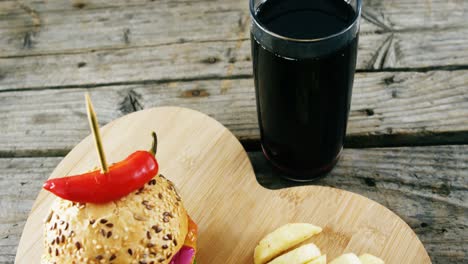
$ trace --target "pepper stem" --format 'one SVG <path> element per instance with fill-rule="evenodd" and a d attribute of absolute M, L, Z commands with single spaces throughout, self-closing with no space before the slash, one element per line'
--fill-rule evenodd
<path fill-rule="evenodd" d="M 153 131 L 152 133 L 153 141 L 151 149 L 148 151 L 155 156 L 156 154 L 157 148 L 157 144 L 158 142 L 156 133 Z"/>
<path fill-rule="evenodd" d="M 87 108 L 87 113 L 90 126 L 94 139 L 101 165 L 101 173 L 106 173 L 109 171 L 104 150 L 103 148 L 102 141 L 99 130 L 99 127 L 97 119 L 96 114 L 93 107 L 89 93 L 85 93 L 86 104 Z"/>

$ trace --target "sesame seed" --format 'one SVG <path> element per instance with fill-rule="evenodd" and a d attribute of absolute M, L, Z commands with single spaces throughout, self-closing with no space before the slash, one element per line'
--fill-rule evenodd
<path fill-rule="evenodd" d="M 115 254 L 111 255 L 111 257 L 109 259 L 109 261 L 111 261 L 115 259 L 116 259 L 116 255 Z"/>
<path fill-rule="evenodd" d="M 63 234 L 61 237 L 61 243 L 64 243 L 65 241 L 65 237 Z"/>
<path fill-rule="evenodd" d="M 161 199 L 162 199 L 163 195 L 160 193 L 158 193 L 158 198 Z"/>
<path fill-rule="evenodd" d="M 164 212 L 163 215 L 164 216 L 168 216 L 172 218 L 173 217 L 172 213 L 168 212 Z"/>
<path fill-rule="evenodd" d="M 51 211 L 47 217 L 46 222 L 46 223 L 50 222 L 51 219 L 53 215 L 53 211 Z"/>
<path fill-rule="evenodd" d="M 108 220 L 106 219 L 101 219 L 100 222 L 102 224 L 104 224 L 108 222 Z"/>
<path fill-rule="evenodd" d="M 169 247 L 167 245 L 163 245 L 162 248 L 163 249 L 167 249 Z"/>
<path fill-rule="evenodd" d="M 147 264 L 147 262 L 143 261 L 139 261 L 139 264 Z"/>
<path fill-rule="evenodd" d="M 167 259 L 168 259 L 172 256 L 172 252 L 169 252 L 167 255 Z"/>
<path fill-rule="evenodd" d="M 156 225 L 153 225 L 151 228 L 156 232 L 154 233 L 158 233 L 162 231 L 162 228 Z"/>
<path fill-rule="evenodd" d="M 56 247 L 55 254 L 57 256 L 59 256 L 59 251 Z"/>
<path fill-rule="evenodd" d="M 52 252 L 52 248 L 50 246 L 48 249 L 48 253 L 51 254 Z"/>
<path fill-rule="evenodd" d="M 102 228 L 100 231 L 102 235 L 102 236 L 106 237 L 106 233 Z"/>
<path fill-rule="evenodd" d="M 95 220 L 93 219 L 89 221 L 90 225 L 93 225 L 95 222 Z"/>
<path fill-rule="evenodd" d="M 78 250 L 82 249 L 81 248 L 81 243 L 80 242 L 76 242 L 75 245 Z"/>
<path fill-rule="evenodd" d="M 150 239 L 151 239 L 151 235 L 149 231 L 147 231 L 146 234 L 147 238 Z"/>
<path fill-rule="evenodd" d="M 112 228 L 114 225 L 112 223 L 108 223 L 107 222 L 106 227 Z"/>
<path fill-rule="evenodd" d="M 106 237 L 109 238 L 112 236 L 112 232 L 110 231 L 109 230 Z"/>
<path fill-rule="evenodd" d="M 138 221 L 144 221 L 145 220 L 142 216 L 138 215 L 134 215 L 134 219 Z"/>
<path fill-rule="evenodd" d="M 96 256 L 97 261 L 98 260 L 102 260 L 104 257 L 101 255 L 97 255 L 99 256 Z"/>
<path fill-rule="evenodd" d="M 167 223 L 168 221 L 169 223 L 169 218 L 166 216 L 163 217 L 163 222 Z"/>
<path fill-rule="evenodd" d="M 59 244 L 60 242 L 60 238 L 58 237 L 56 237 L 56 244 Z"/>
<path fill-rule="evenodd" d="M 159 264 L 160 263 L 166 260 L 163 258 L 159 258 L 161 259 L 158 259 Z"/>
<path fill-rule="evenodd" d="M 173 242 L 176 247 L 177 245 L 177 240 L 175 239 L 174 238 Z"/>
<path fill-rule="evenodd" d="M 139 189 L 138 190 L 136 193 L 137 195 L 143 192 L 144 188 L 145 187 L 142 187 Z"/>
<path fill-rule="evenodd" d="M 69 225 L 68 221 L 65 226 L 64 230 L 67 230 L 69 226 Z"/>
<path fill-rule="evenodd" d="M 147 243 L 146 247 L 147 246 L 149 248 L 151 248 L 155 246 L 155 244 L 151 243 Z"/>
<path fill-rule="evenodd" d="M 128 249 L 128 251 L 127 251 L 129 255 L 131 255 L 132 257 L 133 253 L 132 249 Z"/>

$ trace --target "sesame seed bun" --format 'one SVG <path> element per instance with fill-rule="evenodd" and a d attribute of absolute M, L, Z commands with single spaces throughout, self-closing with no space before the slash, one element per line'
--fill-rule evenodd
<path fill-rule="evenodd" d="M 172 257 L 179 251 L 183 244 L 188 231 L 188 217 L 180 198 L 173 184 L 162 176 L 156 176 L 142 188 L 114 202 L 103 204 L 79 204 L 59 198 L 55 200 L 45 222 L 44 249 L 42 260 L 43 264 L 60 263 L 112 263 L 116 264 L 143 263 L 169 263 Z"/>

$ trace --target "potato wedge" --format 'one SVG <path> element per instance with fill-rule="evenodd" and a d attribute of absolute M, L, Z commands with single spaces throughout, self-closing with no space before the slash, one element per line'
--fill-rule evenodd
<path fill-rule="evenodd" d="M 362 263 L 363 264 L 383 264 L 385 263 L 382 259 L 367 253 L 360 256 L 359 257 L 359 258 Z"/>
<path fill-rule="evenodd" d="M 270 262 L 267 264 L 304 264 L 321 256 L 321 254 L 319 249 L 315 244 L 311 243 L 310 244 L 306 244 L 301 246 L 282 255 L 274 259 Z"/>
<path fill-rule="evenodd" d="M 323 255 L 311 261 L 306 263 L 307 264 L 326 264 L 326 255 Z"/>
<path fill-rule="evenodd" d="M 353 253 L 347 253 L 338 257 L 329 263 L 330 264 L 362 264 L 358 257 Z"/>
<path fill-rule="evenodd" d="M 271 233 L 265 236 L 258 244 L 255 249 L 254 256 L 254 264 L 264 264 L 276 257 L 282 253 L 306 240 L 316 234 L 320 233 L 322 230 L 322 228 L 315 226 L 311 224 L 303 223 L 291 223 L 280 227 Z"/>

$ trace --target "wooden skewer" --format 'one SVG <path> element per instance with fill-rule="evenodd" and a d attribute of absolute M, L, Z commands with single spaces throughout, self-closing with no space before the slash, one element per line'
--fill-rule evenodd
<path fill-rule="evenodd" d="M 87 114 L 90 126 L 94 139 L 101 165 L 101 173 L 107 173 L 108 171 L 108 165 L 107 165 L 105 153 L 103 148 L 102 141 L 100 134 L 99 127 L 97 119 L 96 114 L 93 107 L 90 96 L 88 92 L 86 92 L 85 95 L 87 110 Z"/>

